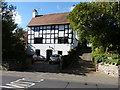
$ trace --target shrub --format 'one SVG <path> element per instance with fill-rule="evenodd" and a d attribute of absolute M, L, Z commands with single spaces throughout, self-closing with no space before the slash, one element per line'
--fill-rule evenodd
<path fill-rule="evenodd" d="M 113 63 L 120 64 L 120 55 L 116 54 L 94 54 L 93 57 L 93 62 L 96 63 L 104 62 Z"/>
<path fill-rule="evenodd" d="M 63 62 L 62 69 L 64 69 L 68 67 L 72 62 L 74 59 L 73 60 L 75 53 L 76 55 L 76 49 L 70 49 L 72 50 L 68 51 L 68 55 L 63 56 L 62 58 Z"/>

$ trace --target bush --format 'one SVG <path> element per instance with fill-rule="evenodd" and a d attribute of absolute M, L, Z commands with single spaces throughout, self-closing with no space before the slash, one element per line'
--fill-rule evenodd
<path fill-rule="evenodd" d="M 93 62 L 96 63 L 104 62 L 113 63 L 120 64 L 120 55 L 116 54 L 94 54 L 93 57 Z"/>
<path fill-rule="evenodd" d="M 75 54 L 76 54 L 76 49 L 70 49 L 72 50 L 68 51 L 68 55 L 63 56 L 62 58 L 63 62 L 62 69 L 64 69 L 68 67 L 72 62 Z"/>

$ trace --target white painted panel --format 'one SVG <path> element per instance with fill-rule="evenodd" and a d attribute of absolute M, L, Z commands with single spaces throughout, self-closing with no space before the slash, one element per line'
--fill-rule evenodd
<path fill-rule="evenodd" d="M 46 30 L 43 30 L 43 33 L 46 33 Z"/>
<path fill-rule="evenodd" d="M 55 37 L 58 37 L 58 34 L 55 34 Z"/>
<path fill-rule="evenodd" d="M 50 33 L 50 30 L 47 30 L 47 33 Z"/>
<path fill-rule="evenodd" d="M 64 32 L 59 32 L 59 36 L 61 37 L 64 36 Z"/>
<path fill-rule="evenodd" d="M 34 31 L 31 31 L 31 34 L 34 34 Z"/>
<path fill-rule="evenodd" d="M 73 37 L 72 36 L 72 34 L 69 34 L 69 38 Z"/>
<path fill-rule="evenodd" d="M 38 35 L 41 37 L 42 37 L 42 34 Z"/>
<path fill-rule="evenodd" d="M 58 30 L 55 30 L 55 33 L 58 33 Z"/>
<path fill-rule="evenodd" d="M 72 29 L 69 29 L 69 33 L 73 32 L 72 31 Z"/>
<path fill-rule="evenodd" d="M 28 43 L 30 43 L 30 40 L 28 38 Z"/>
<path fill-rule="evenodd" d="M 40 30 L 41 35 L 42 34 L 42 30 Z"/>
<path fill-rule="evenodd" d="M 39 33 L 37 32 L 35 32 L 35 37 L 38 37 Z"/>
<path fill-rule="evenodd" d="M 64 30 L 64 25 L 59 25 L 59 30 Z"/>
<path fill-rule="evenodd" d="M 34 40 L 31 40 L 31 43 L 34 43 Z"/>
<path fill-rule="evenodd" d="M 43 39 L 44 38 L 47 36 L 43 35 Z"/>
<path fill-rule="evenodd" d="M 56 38 L 55 43 L 58 43 L 58 39 L 57 40 Z"/>
<path fill-rule="evenodd" d="M 54 38 L 54 34 L 53 35 L 52 33 L 51 38 Z"/>
<path fill-rule="evenodd" d="M 30 35 L 28 35 L 28 39 L 30 39 Z"/>
<path fill-rule="evenodd" d="M 48 39 L 47 38 L 46 43 L 50 43 L 50 39 Z"/>
<path fill-rule="evenodd" d="M 31 38 L 34 39 L 34 35 L 31 35 Z"/>
<path fill-rule="evenodd" d="M 28 31 L 28 34 L 30 34 L 30 31 Z"/>
<path fill-rule="evenodd" d="M 68 39 L 68 42 L 71 43 L 71 39 Z"/>
<path fill-rule="evenodd" d="M 68 36 L 68 34 L 65 34 L 65 36 Z"/>
<path fill-rule="evenodd" d="M 65 30 L 65 33 L 68 33 L 68 30 Z"/>
<path fill-rule="evenodd" d="M 54 30 L 51 30 L 51 33 L 54 33 Z"/>
<path fill-rule="evenodd" d="M 45 39 L 43 39 L 43 43 L 45 43 Z"/>
<path fill-rule="evenodd" d="M 54 39 L 51 39 L 51 43 L 54 43 Z"/>
<path fill-rule="evenodd" d="M 47 35 L 47 38 L 50 38 L 50 35 Z"/>

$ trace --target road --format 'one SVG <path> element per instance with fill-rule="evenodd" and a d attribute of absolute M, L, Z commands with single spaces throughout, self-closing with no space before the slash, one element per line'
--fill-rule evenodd
<path fill-rule="evenodd" d="M 0 87 L 3 88 L 29 88 L 27 89 L 32 88 L 94 88 L 96 90 L 101 90 L 103 88 L 111 88 L 110 90 L 112 89 L 115 90 L 114 88 L 116 88 L 116 90 L 117 90 L 118 86 L 118 80 L 117 78 L 109 77 L 104 77 L 88 76 L 80 76 L 72 75 L 68 75 L 57 73 L 46 73 L 38 72 L 40 73 L 26 72 L 18 72 L 11 71 L 7 72 L 3 72 L 2 77 L 1 75 L 2 79 L 2 85 Z"/>

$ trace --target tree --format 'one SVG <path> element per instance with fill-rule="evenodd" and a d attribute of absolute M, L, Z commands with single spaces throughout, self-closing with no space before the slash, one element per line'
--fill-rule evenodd
<path fill-rule="evenodd" d="M 80 41 L 85 38 L 85 39 L 90 40 L 90 41 L 92 44 L 92 49 L 95 50 L 95 48 L 100 48 L 103 52 L 108 51 L 109 48 L 113 48 L 118 51 L 118 49 L 120 46 L 120 40 L 118 40 L 118 39 L 120 35 L 120 4 L 116 2 L 93 2 L 89 3 L 81 3 L 77 5 L 76 6 L 70 14 L 69 13 L 68 19 L 70 19 L 71 25 L 71 26 L 76 33 L 77 31 Z"/>
<path fill-rule="evenodd" d="M 13 11 L 15 10 L 15 7 L 11 5 L 9 7 L 6 2 L 2 2 L 2 49 L 3 57 L 8 55 L 9 52 L 10 54 L 10 50 L 12 46 L 13 40 L 12 31 L 16 28 L 17 24 L 15 24 L 13 19 L 12 18 L 13 15 L 12 12 Z"/>
<path fill-rule="evenodd" d="M 23 34 L 21 29 L 20 27 L 18 31 L 21 30 L 21 32 L 13 33 L 13 31 L 17 28 L 17 24 L 15 22 L 13 18 L 13 13 L 15 10 L 17 8 L 12 5 L 7 5 L 7 4 L 6 2 L 2 2 L 1 6 L 2 4 L 2 54 L 3 60 L 7 58 L 13 58 L 19 61 L 24 60 L 25 60 L 25 46 L 24 41 L 23 41 L 18 37 L 21 36 Z"/>

